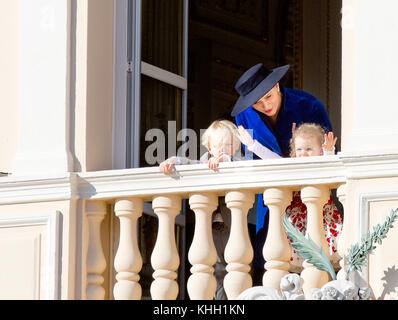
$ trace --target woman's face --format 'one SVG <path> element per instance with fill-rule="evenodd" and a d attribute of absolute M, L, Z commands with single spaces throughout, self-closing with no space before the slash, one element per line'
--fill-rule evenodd
<path fill-rule="evenodd" d="M 254 104 L 253 103 L 253 108 L 258 111 L 261 112 L 270 118 L 271 122 L 275 124 L 281 105 L 282 101 L 282 96 L 280 92 L 279 91 L 279 83 L 277 83 L 274 87 Z"/>

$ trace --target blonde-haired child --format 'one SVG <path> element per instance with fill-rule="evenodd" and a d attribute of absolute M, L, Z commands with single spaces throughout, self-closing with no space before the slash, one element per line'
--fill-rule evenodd
<path fill-rule="evenodd" d="M 209 168 L 214 169 L 218 166 L 219 162 L 227 162 L 235 160 L 244 160 L 238 151 L 240 151 L 240 144 L 241 144 L 236 125 L 230 121 L 226 120 L 216 120 L 209 126 L 202 136 L 202 144 L 209 151 L 201 157 L 201 162 L 209 162 Z"/>
<path fill-rule="evenodd" d="M 333 132 L 326 134 L 324 130 L 320 125 L 312 123 L 304 123 L 296 129 L 294 124 L 292 136 L 290 143 L 290 156 L 293 157 L 314 156 L 325 155 L 333 155 L 335 152 L 335 144 L 337 140 L 337 137 L 334 137 Z"/>
<path fill-rule="evenodd" d="M 208 151 L 202 155 L 199 161 L 195 160 L 191 160 L 183 157 L 172 157 L 162 162 L 159 167 L 160 171 L 166 174 L 170 174 L 176 165 L 202 163 L 207 163 L 210 169 L 216 169 L 220 162 L 224 162 L 245 160 L 240 153 L 240 143 L 247 143 L 251 139 L 250 135 L 243 127 L 238 129 L 235 124 L 228 120 L 216 120 L 208 127 L 202 136 L 202 144 Z M 226 206 L 224 197 L 219 197 L 219 206 L 213 215 L 213 219 L 212 233 L 217 252 L 217 260 L 214 273 L 217 280 L 217 287 L 215 295 L 215 300 L 226 300 L 227 297 L 223 287 L 223 280 L 226 274 L 226 267 L 227 263 L 224 259 L 224 250 L 228 240 L 231 223 L 231 219 L 229 210 Z M 261 154 L 265 157 L 274 158 L 279 156 L 263 146 Z M 258 144 L 251 140 L 249 150 L 253 151 Z"/>
<path fill-rule="evenodd" d="M 338 138 L 333 136 L 333 132 L 326 133 L 318 124 L 306 123 L 294 130 L 290 141 L 291 157 L 303 157 L 310 156 L 333 155 L 335 152 L 335 144 Z M 337 252 L 337 237 L 341 234 L 343 221 L 341 215 L 330 196 L 329 200 L 323 208 L 323 220 L 325 235 L 329 245 L 329 251 L 331 262 L 336 264 L 340 258 Z M 305 205 L 301 200 L 300 191 L 294 191 L 292 202 L 286 210 L 286 214 L 292 224 L 300 230 L 304 234 L 306 233 L 307 221 L 307 209 Z M 291 259 L 291 271 L 296 272 L 301 270 L 303 261 L 294 248 Z"/>
<path fill-rule="evenodd" d="M 235 124 L 228 120 L 216 120 L 208 127 L 202 136 L 202 144 L 208 151 L 202 155 L 199 161 L 177 156 L 171 157 L 162 162 L 159 166 L 160 171 L 166 174 L 170 174 L 176 165 L 179 165 L 201 163 L 208 163 L 209 168 L 216 169 L 220 162 L 240 161 L 246 159 L 240 155 L 240 145 L 241 143 L 248 145 L 248 149 L 256 153 L 257 149 L 255 149 L 261 147 L 261 155 L 263 159 L 276 158 L 280 158 L 280 156 L 259 144 L 256 140 L 253 140 L 247 130 L 242 127 L 237 128 Z"/>
<path fill-rule="evenodd" d="M 230 121 L 226 120 L 216 120 L 208 127 L 202 136 L 202 145 L 206 147 L 207 152 L 202 155 L 199 161 L 177 156 L 170 157 L 161 163 L 159 167 L 160 171 L 166 174 L 170 174 L 176 165 L 179 165 L 201 163 L 208 163 L 210 169 L 214 169 L 218 166 L 219 162 L 226 162 L 234 160 L 243 160 L 243 159 L 238 152 L 240 149 L 240 141 L 237 132 L 237 126 Z"/>

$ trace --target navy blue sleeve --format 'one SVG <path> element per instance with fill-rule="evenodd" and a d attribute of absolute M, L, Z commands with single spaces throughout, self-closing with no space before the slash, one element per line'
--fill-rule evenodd
<path fill-rule="evenodd" d="M 332 127 L 327 111 L 322 102 L 318 99 L 314 99 L 313 103 L 312 104 L 312 110 L 310 116 L 311 120 L 310 122 L 316 123 L 320 125 L 324 128 L 326 132 L 332 131 Z"/>

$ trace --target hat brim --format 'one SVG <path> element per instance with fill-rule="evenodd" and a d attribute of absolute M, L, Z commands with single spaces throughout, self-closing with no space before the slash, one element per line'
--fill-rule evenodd
<path fill-rule="evenodd" d="M 235 116 L 248 108 L 256 102 L 273 88 L 276 84 L 286 73 L 291 65 L 286 65 L 284 66 L 278 67 L 272 70 L 270 74 L 263 80 L 251 91 L 245 96 L 240 96 L 235 104 L 231 113 L 231 116 Z"/>

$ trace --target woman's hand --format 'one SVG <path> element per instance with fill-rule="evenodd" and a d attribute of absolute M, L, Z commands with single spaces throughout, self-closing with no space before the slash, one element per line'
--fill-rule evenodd
<path fill-rule="evenodd" d="M 247 146 L 250 147 L 254 144 L 254 140 L 253 139 L 249 133 L 243 126 L 239 126 L 238 129 L 238 137 L 241 142 L 242 143 Z"/>
<path fill-rule="evenodd" d="M 322 146 L 322 148 L 328 151 L 333 151 L 337 140 L 337 137 L 334 137 L 334 136 L 333 132 L 330 131 L 329 133 L 324 135 L 324 142 Z"/>
<path fill-rule="evenodd" d="M 174 168 L 176 160 L 175 158 L 171 158 L 167 159 L 161 163 L 160 162 L 159 168 L 160 172 L 164 173 L 165 174 L 170 174 Z"/>

